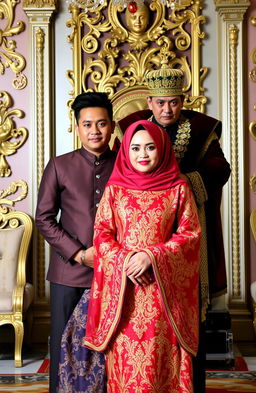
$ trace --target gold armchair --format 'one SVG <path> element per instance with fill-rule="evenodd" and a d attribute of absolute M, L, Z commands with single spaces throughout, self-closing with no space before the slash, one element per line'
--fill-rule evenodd
<path fill-rule="evenodd" d="M 9 324 L 13 325 L 15 332 L 15 367 L 22 367 L 22 356 L 21 356 L 24 333 L 24 327 L 23 325 L 24 315 L 33 301 L 33 286 L 26 282 L 26 264 L 28 251 L 32 233 L 32 220 L 27 214 L 13 210 L 6 209 L 6 211 L 0 211 L 0 325 Z M 32 323 L 31 315 L 30 317 L 30 323 Z"/>

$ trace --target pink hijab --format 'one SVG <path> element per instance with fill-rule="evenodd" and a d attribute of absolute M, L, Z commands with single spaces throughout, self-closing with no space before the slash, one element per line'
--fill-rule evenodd
<path fill-rule="evenodd" d="M 186 183 L 186 181 L 180 178 L 180 172 L 171 143 L 170 138 L 165 130 L 148 120 L 139 120 L 128 127 L 124 134 L 124 136 L 116 160 L 113 171 L 109 179 L 108 184 L 114 184 L 123 186 L 128 189 L 145 190 L 163 190 L 177 185 L 182 183 Z M 160 159 L 158 165 L 152 172 L 146 173 L 140 172 L 133 168 L 129 158 L 129 151 L 131 140 L 135 132 L 143 129 L 147 130 L 156 145 Z"/>

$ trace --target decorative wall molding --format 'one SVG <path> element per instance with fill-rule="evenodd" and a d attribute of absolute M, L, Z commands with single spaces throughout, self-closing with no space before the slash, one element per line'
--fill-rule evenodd
<path fill-rule="evenodd" d="M 223 123 L 223 149 L 227 158 L 231 164 L 231 178 L 228 184 L 224 189 L 223 206 L 223 221 L 225 246 L 227 266 L 229 280 L 228 285 L 228 305 L 233 319 L 238 326 L 242 320 L 249 319 L 250 312 L 248 308 L 247 288 L 248 288 L 246 247 L 245 240 L 245 223 L 246 219 L 245 206 L 245 181 L 244 164 L 245 160 L 244 151 L 244 110 L 245 106 L 244 101 L 244 81 L 243 81 L 245 58 L 244 45 L 243 47 L 245 28 L 243 22 L 244 16 L 251 2 L 244 0 L 215 0 L 216 8 L 218 15 L 218 21 L 219 63 L 219 89 L 218 93 L 220 117 Z"/>
<path fill-rule="evenodd" d="M 19 1 L 20 0 L 4 0 L 0 2 L 0 11 L 1 19 L 5 20 L 5 25 L 4 30 L 0 29 L 0 75 L 4 74 L 7 68 L 11 69 L 15 75 L 15 79 L 13 80 L 12 84 L 15 89 L 21 89 L 25 88 L 27 84 L 27 80 L 26 76 L 22 72 L 26 65 L 25 59 L 21 54 L 16 51 L 16 42 L 13 38 L 13 36 L 17 35 L 24 31 L 26 25 L 21 21 L 17 21 L 13 26 L 15 15 L 15 8 Z"/>
<path fill-rule="evenodd" d="M 53 34 L 52 21 L 54 12 L 56 11 L 57 1 L 49 0 L 23 0 L 23 8 L 28 18 L 29 32 L 31 45 L 30 48 L 31 98 L 30 96 L 31 106 L 36 109 L 31 112 L 31 135 L 30 142 L 32 155 L 31 160 L 31 174 L 33 195 L 31 199 L 32 203 L 31 210 L 35 211 L 36 207 L 37 195 L 38 189 L 46 162 L 48 161 L 54 150 L 54 139 L 55 131 L 53 127 L 54 121 L 54 83 L 52 83 L 54 70 Z M 48 263 L 49 247 L 37 230 L 35 232 L 33 241 L 34 245 L 34 274 L 33 281 L 35 289 L 35 308 L 39 310 L 43 308 L 47 309 L 49 295 L 46 290 L 45 273 L 48 268 Z"/>
<path fill-rule="evenodd" d="M 15 128 L 15 124 L 13 120 L 14 115 L 19 118 L 24 117 L 24 111 L 17 109 L 8 109 L 13 105 L 13 101 L 10 95 L 5 91 L 0 91 L 0 177 L 6 177 L 10 176 L 12 172 L 11 168 L 6 159 L 6 157 L 16 153 L 19 148 L 24 144 L 28 136 L 28 132 L 26 128 L 23 127 Z"/>
<path fill-rule="evenodd" d="M 23 8 L 39 8 L 37 9 L 46 8 L 56 8 L 57 0 L 23 0 Z"/>
<path fill-rule="evenodd" d="M 240 254 L 240 244 L 239 240 L 240 236 L 240 221 L 239 202 L 238 198 L 239 192 L 239 174 L 238 165 L 239 167 L 238 159 L 239 155 L 238 146 L 238 120 L 237 111 L 238 107 L 237 90 L 237 51 L 239 31 L 237 25 L 233 24 L 229 26 L 230 60 L 229 58 L 230 67 L 230 76 L 229 80 L 230 86 L 230 124 L 231 146 L 231 166 L 232 170 L 231 175 L 231 193 L 232 201 L 231 205 L 232 227 L 232 253 L 233 257 L 232 270 L 232 298 L 241 298 L 240 262 L 241 255 Z"/>
<path fill-rule="evenodd" d="M 254 83 L 256 83 L 256 49 L 255 47 L 252 51 L 251 56 L 252 61 L 254 65 L 253 69 L 249 72 L 249 79 Z M 256 140 L 256 119 L 249 124 L 249 130 L 252 137 Z M 251 18 L 251 24 L 256 27 L 256 16 L 255 16 Z M 256 104 L 254 104 L 254 109 L 256 112 Z M 256 89 L 256 86 L 255 87 Z"/>

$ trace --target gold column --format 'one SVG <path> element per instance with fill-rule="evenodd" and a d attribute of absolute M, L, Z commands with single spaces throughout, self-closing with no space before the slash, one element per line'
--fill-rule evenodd
<path fill-rule="evenodd" d="M 54 142 L 53 138 L 54 132 L 53 124 L 54 124 L 54 82 L 53 74 L 54 70 L 53 63 L 54 56 L 53 51 L 53 34 L 52 19 L 53 15 L 56 10 L 57 0 L 23 0 L 23 8 L 28 18 L 29 30 L 31 90 L 31 122 L 30 131 L 31 137 L 30 142 L 32 155 L 31 164 L 32 194 L 33 192 L 31 211 L 35 212 L 36 206 L 38 189 L 45 165 L 48 161 L 52 154 L 54 149 Z M 49 290 L 45 280 L 45 273 L 48 267 L 49 247 L 35 228 L 33 242 L 33 282 L 35 289 L 35 300 L 34 305 L 35 327 L 33 334 L 33 340 L 38 342 L 47 340 L 49 329 Z"/>
<path fill-rule="evenodd" d="M 246 220 L 245 203 L 246 197 L 245 170 L 244 166 L 245 162 L 244 119 L 245 97 L 244 90 L 244 66 L 246 58 L 243 45 L 244 41 L 244 26 L 243 22 L 245 13 L 250 4 L 248 0 L 215 0 L 216 8 L 219 16 L 218 21 L 219 67 L 218 71 L 219 77 L 219 105 L 220 117 L 223 123 L 223 150 L 231 165 L 231 177 L 228 184 L 224 189 L 223 206 L 223 224 L 228 278 L 228 305 L 232 318 L 232 329 L 236 340 L 249 339 L 253 333 L 251 316 L 248 306 L 248 279 L 247 275 L 248 267 L 248 260 L 246 240 Z"/>

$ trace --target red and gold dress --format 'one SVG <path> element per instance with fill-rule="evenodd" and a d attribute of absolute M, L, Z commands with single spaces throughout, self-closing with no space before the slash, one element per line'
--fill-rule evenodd
<path fill-rule="evenodd" d="M 96 250 L 95 269 L 86 329 L 85 345 L 97 351 L 106 351 L 108 393 L 193 393 L 192 374 L 192 356 L 196 354 L 198 343 L 198 328 L 199 324 L 198 305 L 199 259 L 200 228 L 197 210 L 190 188 L 187 184 L 181 184 L 165 190 L 156 191 L 128 189 L 119 185 L 110 184 L 106 188 L 98 210 L 95 225 L 95 235 L 94 242 Z M 143 249 L 152 261 L 152 283 L 144 287 L 135 285 L 126 277 L 125 267 L 132 254 Z"/>

